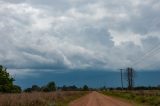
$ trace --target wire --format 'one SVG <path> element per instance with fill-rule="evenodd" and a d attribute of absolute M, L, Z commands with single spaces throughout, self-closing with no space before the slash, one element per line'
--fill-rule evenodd
<path fill-rule="evenodd" d="M 160 41 L 159 43 L 154 46 L 154 47 L 149 50 L 147 50 L 149 51 L 145 53 L 141 58 L 134 62 L 135 63 L 131 66 L 134 66 L 140 63 L 144 60 L 151 57 L 152 56 L 153 56 L 158 53 L 159 53 L 160 47 Z"/>
<path fill-rule="evenodd" d="M 158 65 L 160 64 L 156 64 L 153 62 L 154 63 L 149 63 L 148 62 L 147 67 L 149 66 L 153 66 L 153 65 L 157 67 L 157 65 Z M 157 53 L 153 55 L 152 56 L 160 55 Z M 138 65 L 139 65 L 139 64 L 138 63 Z"/>

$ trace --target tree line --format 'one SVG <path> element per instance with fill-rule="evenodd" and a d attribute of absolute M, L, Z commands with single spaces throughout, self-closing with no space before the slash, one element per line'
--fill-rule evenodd
<path fill-rule="evenodd" d="M 110 88 L 102 87 L 98 89 L 89 88 L 87 85 L 85 85 L 82 87 L 78 87 L 74 85 L 70 86 L 67 86 L 65 85 L 61 87 L 57 87 L 54 81 L 52 81 L 45 85 L 40 87 L 37 85 L 32 85 L 32 87 L 24 89 L 23 92 L 20 86 L 16 85 L 13 82 L 16 80 L 7 72 L 7 68 L 6 68 L 1 65 L 0 66 L 0 92 L 5 93 L 13 93 L 30 92 L 35 92 L 33 91 L 40 92 L 49 92 L 58 90 L 67 91 L 80 91 L 97 90 L 119 90 L 123 89 L 120 87 L 114 88 Z M 126 88 L 122 88 L 125 90 L 129 89 L 138 90 L 152 90 L 159 89 L 160 91 L 160 85 L 156 87 L 148 86 L 149 87 L 141 86 L 137 87 L 133 87 L 134 79 L 134 70 L 128 68 L 126 74 L 127 77 L 126 78 L 128 82 L 128 87 Z"/>
<path fill-rule="evenodd" d="M 52 81 L 47 84 L 47 85 L 40 87 L 37 85 L 32 85 L 32 87 L 31 88 L 27 88 L 23 91 L 26 92 L 35 92 L 33 91 L 41 92 L 39 91 L 47 92 L 56 91 L 56 85 L 54 81 Z"/>
<path fill-rule="evenodd" d="M 5 66 L 0 65 L 0 92 L 3 93 L 21 93 L 22 91 L 21 87 L 17 85 L 16 86 L 13 82 L 16 80 L 7 72 L 7 68 L 3 67 Z M 42 91 L 40 92 L 49 92 L 59 90 L 68 91 L 72 91 L 70 90 L 75 91 L 82 90 L 86 91 L 90 89 L 89 88 L 87 85 L 85 85 L 81 88 L 76 87 L 75 85 L 71 86 L 65 86 L 65 85 L 61 87 L 56 87 L 56 85 L 54 81 L 52 81 L 47 84 L 41 87 L 40 87 L 37 85 L 32 85 L 32 87 L 24 89 L 23 92 L 34 92 L 34 91 L 38 92 Z"/>
<path fill-rule="evenodd" d="M 86 91 L 90 90 L 88 86 L 86 85 L 85 84 L 82 88 L 80 87 L 74 86 L 76 85 L 68 86 L 65 85 L 61 87 L 56 87 L 55 83 L 53 81 L 51 82 L 50 82 L 46 85 L 41 87 L 37 85 L 32 85 L 32 87 L 28 88 L 25 89 L 24 92 L 36 92 L 34 91 L 39 92 L 49 92 L 58 90 L 59 92 L 59 90 L 62 91 Z"/>

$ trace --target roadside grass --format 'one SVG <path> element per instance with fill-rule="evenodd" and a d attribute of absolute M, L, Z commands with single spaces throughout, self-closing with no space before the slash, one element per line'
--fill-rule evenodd
<path fill-rule="evenodd" d="M 102 92 L 103 94 L 115 97 L 117 97 L 125 99 L 131 102 L 134 102 L 136 106 L 160 106 L 160 91 L 156 90 L 158 91 L 154 91 L 150 90 L 151 91 L 104 91 Z"/>
<path fill-rule="evenodd" d="M 77 99 L 89 93 L 90 92 L 85 91 L 81 91 L 78 93 L 73 94 L 75 95 L 71 94 L 73 95 L 68 94 L 68 96 L 65 96 L 68 98 L 57 98 L 55 102 L 55 105 L 53 106 L 68 106 L 68 104 L 72 101 Z"/>
<path fill-rule="evenodd" d="M 70 102 L 82 96 L 83 96 L 89 92 L 79 91 L 59 91 L 57 92 L 52 92 L 48 93 L 40 92 L 24 93 L 18 94 L 0 94 L 0 106 L 68 106 L 69 102 Z"/>

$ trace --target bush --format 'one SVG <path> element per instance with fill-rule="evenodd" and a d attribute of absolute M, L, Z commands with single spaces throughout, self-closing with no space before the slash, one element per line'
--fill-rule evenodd
<path fill-rule="evenodd" d="M 32 88 L 27 88 L 23 91 L 25 92 L 29 92 L 27 93 L 32 92 Z"/>
<path fill-rule="evenodd" d="M 51 81 L 53 82 L 49 82 L 47 85 L 48 91 L 55 91 L 56 89 L 56 87 L 55 82 Z"/>
<path fill-rule="evenodd" d="M 87 85 L 84 85 L 83 88 L 84 91 L 88 91 L 89 89 Z"/>
<path fill-rule="evenodd" d="M 1 65 L 0 66 L 0 92 L 7 93 L 17 93 L 21 92 L 21 88 L 18 86 L 13 84 L 13 81 L 15 81 L 10 75 L 7 71 L 7 68 L 6 68 Z"/>
<path fill-rule="evenodd" d="M 21 93 L 22 90 L 21 87 L 17 86 L 18 85 L 13 85 L 12 92 L 13 93 Z"/>

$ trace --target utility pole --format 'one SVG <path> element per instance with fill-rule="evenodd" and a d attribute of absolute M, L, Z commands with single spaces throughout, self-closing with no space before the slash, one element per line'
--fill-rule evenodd
<path fill-rule="evenodd" d="M 128 67 L 126 71 L 127 71 L 127 77 L 128 85 L 128 89 L 131 90 L 133 89 L 134 78 L 135 74 L 134 76 L 135 73 L 133 68 Z"/>
<path fill-rule="evenodd" d="M 123 91 L 123 70 L 125 69 L 120 69 L 121 73 L 121 85 Z"/>

